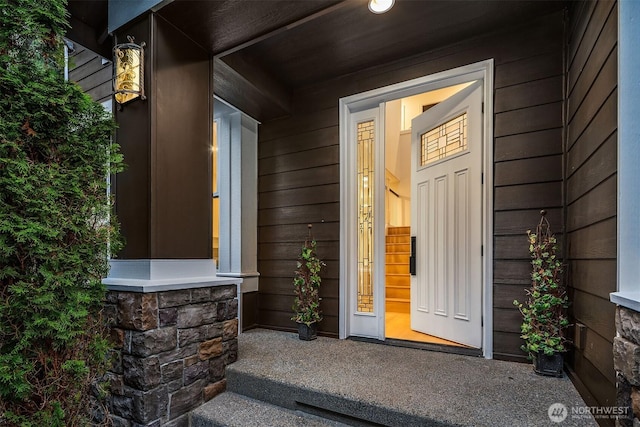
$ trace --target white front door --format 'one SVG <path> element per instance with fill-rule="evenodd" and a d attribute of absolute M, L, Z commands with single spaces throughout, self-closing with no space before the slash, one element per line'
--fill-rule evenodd
<path fill-rule="evenodd" d="M 477 348 L 482 346 L 482 166 L 482 104 L 483 82 L 479 80 L 412 120 L 412 158 L 411 235 L 415 237 L 415 274 L 411 278 L 411 329 Z"/>

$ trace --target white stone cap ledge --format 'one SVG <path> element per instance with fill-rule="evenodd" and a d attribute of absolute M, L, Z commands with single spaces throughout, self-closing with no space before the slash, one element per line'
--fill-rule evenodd
<path fill-rule="evenodd" d="M 640 291 L 622 291 L 618 292 L 610 293 L 610 301 L 616 304 L 630 309 L 635 311 L 640 312 Z"/>
<path fill-rule="evenodd" d="M 172 279 L 154 280 L 106 278 L 102 281 L 110 291 L 119 291 L 145 293 L 160 292 L 218 286 L 231 285 L 237 285 L 241 284 L 243 280 L 239 278 L 205 277 L 201 278 L 186 278 L 183 280 Z"/>
<path fill-rule="evenodd" d="M 233 277 L 217 277 L 215 261 L 210 259 L 140 259 L 138 260 L 110 260 L 110 269 L 109 276 L 101 281 L 111 291 L 119 291 L 145 293 L 158 292 L 229 285 L 239 285 L 243 282 L 243 278 Z"/>

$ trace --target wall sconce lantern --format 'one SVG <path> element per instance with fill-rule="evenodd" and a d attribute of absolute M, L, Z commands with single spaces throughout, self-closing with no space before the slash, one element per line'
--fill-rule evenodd
<path fill-rule="evenodd" d="M 122 105 L 138 98 L 145 100 L 144 87 L 144 51 L 145 43 L 138 44 L 134 43 L 134 37 L 127 35 L 128 43 L 117 44 L 113 49 L 114 63 L 113 85 L 114 91 L 114 97 L 117 102 Z"/>

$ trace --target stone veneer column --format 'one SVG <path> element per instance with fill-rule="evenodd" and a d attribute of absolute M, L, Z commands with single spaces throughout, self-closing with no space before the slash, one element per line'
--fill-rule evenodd
<path fill-rule="evenodd" d="M 617 407 L 626 408 L 627 416 L 620 416 L 616 421 L 617 426 L 631 427 L 640 425 L 640 313 L 618 305 L 616 312 L 616 325 L 617 335 L 614 339 L 613 352 L 617 381 Z"/>
<path fill-rule="evenodd" d="M 185 427 L 189 425 L 188 412 L 226 389 L 225 367 L 237 359 L 238 308 L 237 285 L 222 285 L 180 290 L 146 293 L 119 291 L 108 291 L 105 311 L 112 322 L 112 336 L 115 343 L 114 365 L 109 375 L 111 382 L 110 413 L 115 427 L 135 427 L 144 426 Z"/>

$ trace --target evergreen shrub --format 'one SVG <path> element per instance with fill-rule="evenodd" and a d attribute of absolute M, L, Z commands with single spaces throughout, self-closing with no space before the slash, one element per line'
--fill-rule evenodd
<path fill-rule="evenodd" d="M 111 138 L 115 126 L 110 114 L 84 94 L 76 84 L 64 80 L 63 36 L 68 26 L 66 0 L 0 0 L 0 425 L 41 426 L 73 426 L 91 424 L 91 407 L 102 392 L 97 380 L 107 367 L 109 345 L 101 312 L 106 293 L 100 279 L 108 273 L 108 251 L 116 252 L 120 246 L 119 234 L 107 192 L 107 175 L 122 170 L 122 158 Z"/>

